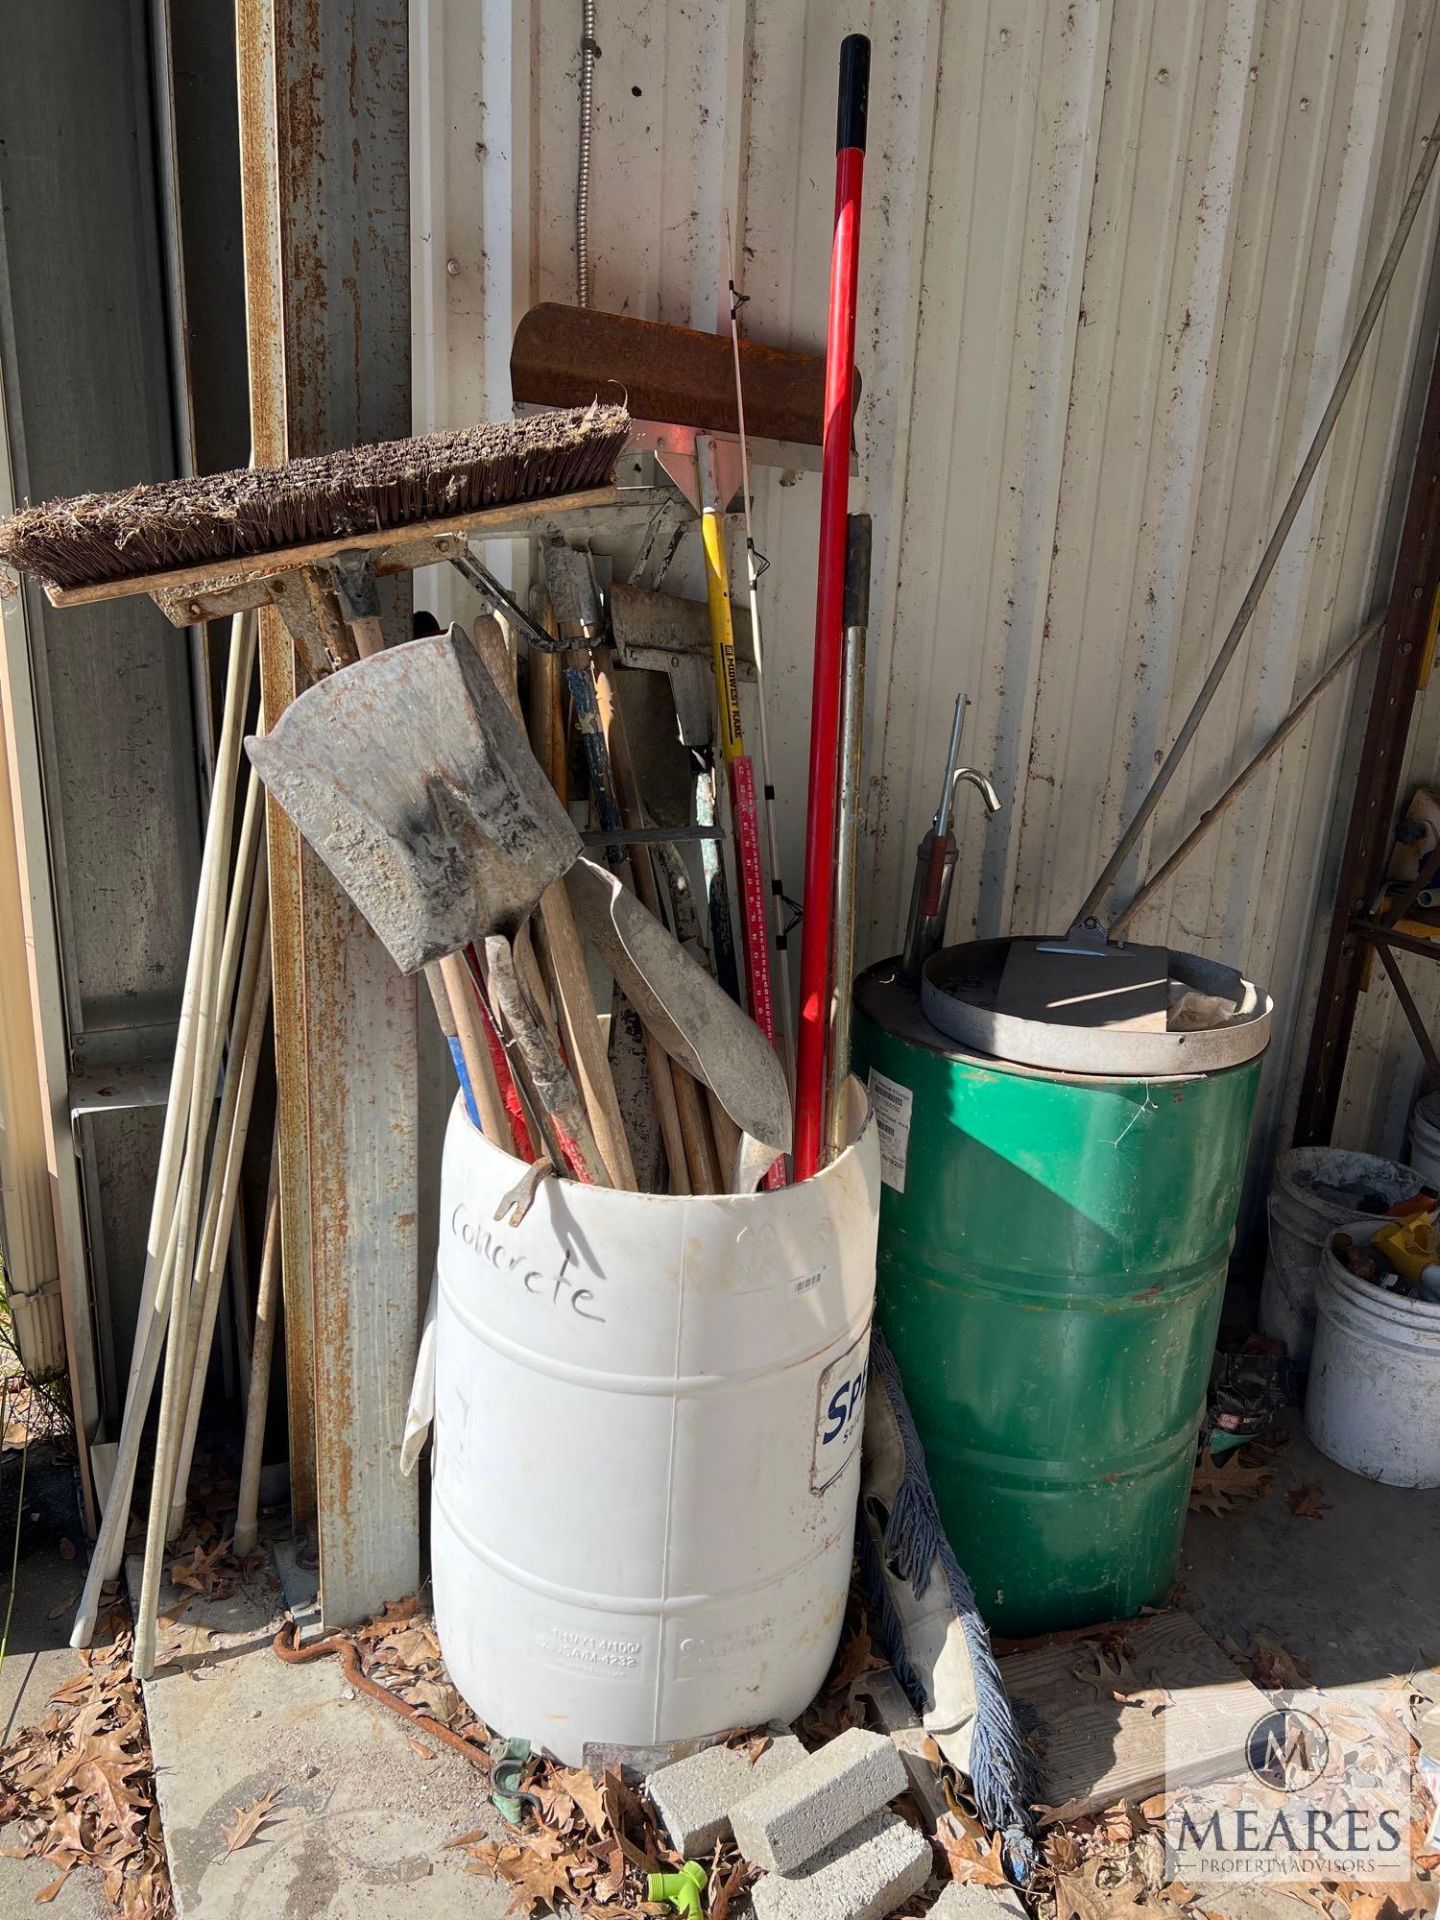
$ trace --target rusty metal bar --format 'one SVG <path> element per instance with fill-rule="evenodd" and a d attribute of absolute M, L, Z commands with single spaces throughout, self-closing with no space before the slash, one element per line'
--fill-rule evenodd
<path fill-rule="evenodd" d="M 1394 930 L 1384 923 L 1373 920 L 1359 919 L 1352 923 L 1351 931 L 1357 940 L 1377 945 L 1383 945 L 1433 961 L 1440 960 L 1440 939 L 1432 940 Z"/>
<path fill-rule="evenodd" d="M 327 1629 L 364 1618 L 418 1584 L 418 1517 L 415 1487 L 399 1473 L 399 1450 L 418 1323 L 416 1126 L 418 1095 L 415 995 L 319 863 L 272 805 L 269 815 L 281 1180 L 281 1225 L 294 1517 L 319 1543 L 321 1625 Z M 409 432 L 408 141 L 408 7 L 366 0 L 335 10 L 300 0 L 237 0 L 242 179 L 254 458 L 264 464 Z M 276 608 L 261 615 L 261 680 L 267 727 L 301 688 L 295 649 Z M 408 631 L 408 603 L 400 602 L 400 631 Z"/>
<path fill-rule="evenodd" d="M 1417 668 L 1440 581 L 1440 357 L 1431 364 L 1427 397 L 1410 485 L 1384 632 L 1380 641 L 1355 790 L 1336 887 L 1335 902 L 1297 1111 L 1295 1142 L 1302 1145 L 1328 1142 L 1333 1131 L 1362 978 L 1367 936 L 1357 923 L 1371 912 L 1382 888 L 1409 731 L 1417 694 Z M 1440 267 L 1438 244 L 1431 275 Z"/>
<path fill-rule="evenodd" d="M 1392 987 L 1409 1024 L 1430 1073 L 1440 1077 L 1440 1059 L 1418 1007 L 1403 976 L 1397 959 L 1390 949 L 1390 941 L 1378 937 L 1374 943 L 1391 982 Z"/>

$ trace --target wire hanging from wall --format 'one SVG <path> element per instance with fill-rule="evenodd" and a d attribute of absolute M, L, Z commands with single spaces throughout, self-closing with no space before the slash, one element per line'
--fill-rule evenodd
<path fill-rule="evenodd" d="M 582 0 L 582 22 L 578 161 L 576 203 L 577 304 L 583 309 L 590 306 L 591 278 L 588 240 L 588 221 L 592 140 L 594 71 L 598 49 L 595 38 L 595 0 Z"/>

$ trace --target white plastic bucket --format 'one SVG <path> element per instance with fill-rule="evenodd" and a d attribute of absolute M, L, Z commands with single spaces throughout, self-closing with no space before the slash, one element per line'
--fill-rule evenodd
<path fill-rule="evenodd" d="M 1360 1211 L 1354 1200 L 1331 1198 L 1315 1186 L 1357 1195 L 1367 1190 L 1380 1193 L 1388 1206 L 1413 1194 L 1424 1183 L 1412 1168 L 1380 1157 L 1327 1146 L 1297 1148 L 1278 1156 L 1269 1197 L 1269 1242 L 1259 1307 L 1259 1331 L 1284 1343 L 1291 1358 L 1303 1365 L 1310 1360 L 1316 1317 L 1316 1292 L 1324 1247 L 1331 1232 Z"/>
<path fill-rule="evenodd" d="M 1317 1297 L 1318 1313 L 1304 1418 L 1308 1438 L 1331 1460 L 1371 1480 L 1411 1488 L 1440 1487 L 1440 1305 L 1396 1295 L 1354 1276 L 1327 1243 Z M 1369 1241 L 1380 1223 L 1364 1219 L 1341 1228 L 1355 1241 Z"/>
<path fill-rule="evenodd" d="M 1409 1162 L 1423 1182 L 1433 1190 L 1440 1192 L 1440 1092 L 1431 1092 L 1418 1101 L 1411 1115 Z"/>
<path fill-rule="evenodd" d="M 879 1160 L 876 1133 L 858 1083 L 850 1084 L 854 1144 L 815 1179 L 771 1194 L 687 1198 L 620 1193 L 546 1179 L 518 1228 L 495 1218 L 525 1166 L 484 1140 L 455 1103 L 444 1148 L 436 1319 L 432 1556 L 436 1626 L 452 1680 L 487 1725 L 580 1764 L 586 1748 L 678 1751 L 732 1726 L 795 1718 L 818 1691 L 838 1641 L 850 1576 L 878 1228 Z"/>

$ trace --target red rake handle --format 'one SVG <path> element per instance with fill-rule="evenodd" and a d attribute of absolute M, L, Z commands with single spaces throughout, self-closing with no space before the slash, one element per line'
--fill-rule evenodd
<path fill-rule="evenodd" d="M 776 1020 L 769 951 L 769 933 L 764 893 L 757 798 L 751 757 L 741 753 L 729 763 L 730 785 L 738 870 L 742 896 L 742 935 L 751 1015 L 773 1048 L 776 1044 Z M 774 1162 L 761 1184 L 773 1191 L 787 1184 L 783 1154 Z"/>
<path fill-rule="evenodd" d="M 818 1169 L 823 1132 L 832 946 L 832 893 L 843 648 L 843 616 L 860 227 L 870 55 L 870 40 L 856 33 L 841 44 L 835 214 L 827 332 L 817 606 L 806 824 L 801 964 L 797 1046 L 794 1169 L 797 1180 L 811 1177 Z"/>

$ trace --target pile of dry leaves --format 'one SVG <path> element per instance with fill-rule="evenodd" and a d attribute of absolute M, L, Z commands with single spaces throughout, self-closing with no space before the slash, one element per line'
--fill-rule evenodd
<path fill-rule="evenodd" d="M 43 1859 L 58 1871 L 37 1896 L 37 1905 L 53 1899 L 77 1866 L 93 1866 L 101 1872 L 106 1896 L 123 1920 L 168 1920 L 174 1910 L 154 1786 L 149 1738 L 139 1690 L 131 1669 L 131 1639 L 123 1613 L 116 1610 L 101 1630 L 113 1635 L 109 1643 L 78 1655 L 81 1669 L 54 1694 L 48 1716 L 0 1751 L 0 1826 L 15 1821 L 20 1844 L 2 1850 L 7 1857 Z"/>
<path fill-rule="evenodd" d="M 1164 1828 L 1168 1796 L 1161 1792 L 1133 1806 L 1122 1802 L 1042 1834 L 1042 1869 L 1030 1891 L 1042 1920 L 1178 1920 L 1220 1920 L 1200 1893 L 1165 1875 Z M 1286 1883 L 1283 1895 L 1329 1920 L 1426 1920 L 1436 1912 L 1436 1886 L 1428 1880 L 1440 1858 L 1424 1853 L 1424 1827 L 1416 1822 L 1414 1865 L 1420 1877 L 1408 1883 L 1330 1881 L 1307 1887 Z"/>
<path fill-rule="evenodd" d="M 530 1915 L 565 1906 L 610 1920 L 639 1913 L 669 1914 L 670 1908 L 646 1903 L 646 1876 L 651 1872 L 675 1870 L 681 1863 L 647 1805 L 613 1768 L 597 1783 L 587 1770 L 536 1762 L 522 1789 L 534 1799 L 516 1840 L 496 1842 L 478 1832 L 463 1836 L 452 1844 L 466 1849 L 472 1868 L 509 1884 L 514 1912 Z M 709 1920 L 724 1920 L 749 1879 L 749 1869 L 726 1840 L 705 1863 L 710 1877 L 705 1910 Z M 767 1740 L 762 1735 L 753 1742 L 757 1755 Z"/>
<path fill-rule="evenodd" d="M 1200 1893 L 1167 1875 L 1164 1825 L 1186 1793 L 1182 1787 L 1178 1795 L 1158 1792 L 1134 1805 L 1123 1801 L 1077 1817 L 1067 1809 L 1042 1810 L 1041 1868 L 1026 1891 L 1040 1920 L 1219 1920 Z M 1426 1836 L 1430 1810 L 1421 1797 L 1411 1834 L 1412 1879 L 1406 1883 L 1327 1881 L 1307 1887 L 1286 1883 L 1283 1895 L 1329 1920 L 1427 1920 L 1436 1913 L 1440 1855 L 1428 1850 Z M 1383 1778 L 1382 1756 L 1368 1747 L 1379 1736 L 1387 1747 L 1387 1764 L 1412 1779 L 1418 1751 L 1406 1681 L 1394 1684 L 1394 1711 L 1356 1723 L 1352 1763 L 1363 1773 Z M 1257 1633 L 1246 1651 L 1230 1638 L 1220 1642 L 1237 1665 L 1267 1692 L 1300 1691 L 1314 1684 L 1305 1663 L 1269 1634 Z M 1145 1704 L 1148 1691 L 1133 1684 L 1122 1631 L 1115 1631 L 1097 1644 L 1095 1683 L 1111 1690 L 1116 1699 Z M 980 1863 L 978 1847 L 972 1865 L 951 1857 L 955 1878 L 975 1878 L 997 1886 L 998 1855 Z"/>
<path fill-rule="evenodd" d="M 629 1915 L 672 1913 L 670 1908 L 647 1903 L 647 1875 L 682 1865 L 649 1805 L 616 1768 L 595 1779 L 587 1769 L 567 1767 L 540 1754 L 523 1764 L 516 1788 L 523 1805 L 523 1822 L 502 1840 L 482 1830 L 461 1835 L 450 1845 L 465 1852 L 469 1869 L 507 1884 L 515 1913 L 529 1917 L 562 1909 L 613 1920 Z M 413 1600 L 392 1605 L 378 1620 L 350 1636 L 366 1678 L 468 1742 L 474 1758 L 482 1762 L 491 1731 L 473 1716 L 447 1677 L 432 1625 Z M 857 1717 L 854 1681 L 878 1664 L 863 1616 L 856 1608 L 825 1687 L 797 1730 L 813 1745 L 832 1737 Z M 727 1920 L 754 1874 L 728 1838 L 705 1863 L 710 1878 L 704 1901 L 707 1920 Z M 763 1728 L 734 1733 L 732 1743 L 757 1759 L 770 1740 Z M 418 1756 L 430 1757 L 425 1738 L 409 1738 Z M 922 1902 L 904 1911 L 922 1912 Z"/>

